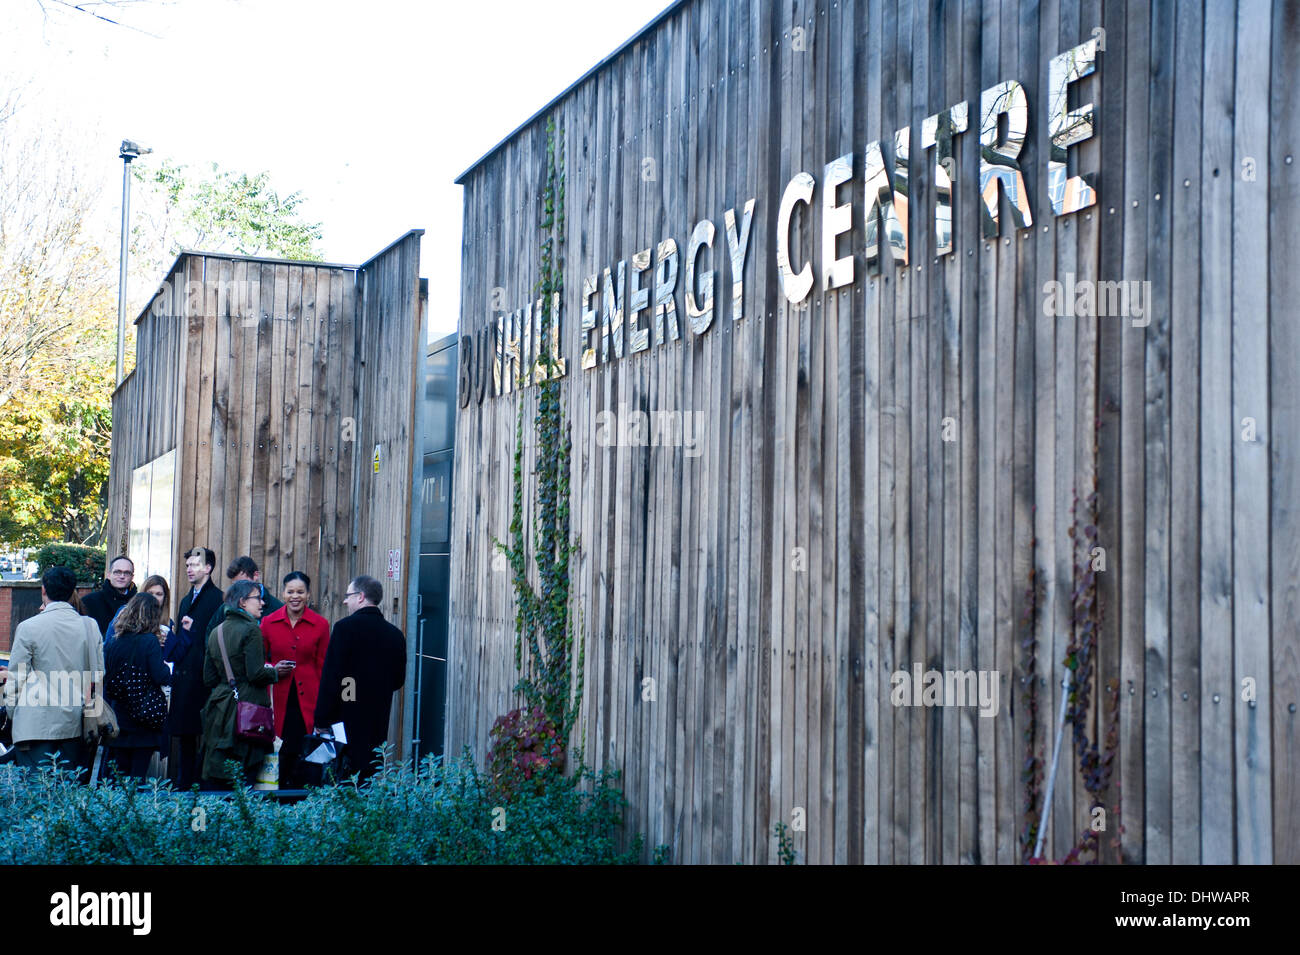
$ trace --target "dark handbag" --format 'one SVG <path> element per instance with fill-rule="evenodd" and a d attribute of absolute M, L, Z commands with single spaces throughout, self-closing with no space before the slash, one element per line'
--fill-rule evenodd
<path fill-rule="evenodd" d="M 273 744 L 275 734 L 273 712 L 270 707 L 239 700 L 236 682 L 233 675 L 223 636 L 224 622 L 215 631 L 227 678 L 236 702 L 236 718 L 235 737 L 242 739 Z"/>
<path fill-rule="evenodd" d="M 107 687 L 109 697 L 123 705 L 126 713 L 132 719 L 148 729 L 161 730 L 165 722 L 167 714 L 167 702 L 161 687 L 148 678 L 141 668 L 135 665 L 129 665 L 115 672 L 111 685 Z"/>

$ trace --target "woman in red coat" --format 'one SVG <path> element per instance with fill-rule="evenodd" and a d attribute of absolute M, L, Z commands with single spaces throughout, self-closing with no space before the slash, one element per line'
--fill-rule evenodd
<path fill-rule="evenodd" d="M 289 678 L 282 677 L 272 688 L 276 735 L 282 740 L 279 758 L 280 788 L 301 788 L 307 780 L 307 765 L 300 761 L 303 739 L 308 731 L 305 717 L 314 716 L 329 636 L 329 623 L 307 606 L 310 592 L 310 578 L 302 572 L 292 571 L 283 579 L 284 606 L 260 621 L 269 661 L 278 665 L 283 661 L 293 664 Z"/>

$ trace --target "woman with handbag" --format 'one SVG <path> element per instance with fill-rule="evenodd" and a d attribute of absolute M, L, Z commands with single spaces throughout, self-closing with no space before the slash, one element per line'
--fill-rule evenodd
<path fill-rule="evenodd" d="M 124 606 L 116 618 L 116 638 L 105 647 L 105 685 L 106 695 L 118 719 L 119 733 L 109 749 L 108 759 L 124 776 L 142 780 L 146 778 L 151 759 L 166 744 L 163 728 L 167 713 L 167 703 L 163 688 L 170 684 L 171 674 L 162 657 L 159 633 L 163 620 L 164 608 L 154 596 L 146 592 L 137 594 Z"/>
<path fill-rule="evenodd" d="M 260 583 L 240 579 L 226 591 L 222 621 L 209 637 L 204 656 L 203 682 L 212 691 L 201 713 L 204 736 L 201 774 L 206 788 L 230 788 L 236 779 L 227 763 L 233 761 L 245 781 L 250 783 L 273 746 L 274 727 L 268 686 L 290 671 L 288 667 L 278 668 L 266 663 L 262 633 L 258 625 L 263 605 Z"/>

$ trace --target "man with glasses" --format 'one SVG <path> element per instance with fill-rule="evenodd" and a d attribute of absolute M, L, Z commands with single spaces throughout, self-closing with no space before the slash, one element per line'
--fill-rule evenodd
<path fill-rule="evenodd" d="M 106 632 L 110 622 L 116 614 L 138 592 L 134 582 L 134 563 L 125 555 L 114 557 L 109 566 L 109 576 L 104 580 L 100 589 L 81 598 L 81 603 L 83 614 L 94 619 L 98 626 L 102 637 Z"/>
<path fill-rule="evenodd" d="M 316 733 L 321 734 L 338 721 L 344 724 L 347 740 L 348 773 L 359 773 L 362 781 L 375 773 L 376 754 L 372 751 L 386 742 L 393 695 L 404 683 L 406 668 L 406 640 L 401 630 L 386 621 L 379 607 L 383 597 L 382 585 L 375 578 L 362 575 L 350 581 L 343 595 L 344 602 L 351 615 L 334 624 L 325 657 L 315 715 Z"/>

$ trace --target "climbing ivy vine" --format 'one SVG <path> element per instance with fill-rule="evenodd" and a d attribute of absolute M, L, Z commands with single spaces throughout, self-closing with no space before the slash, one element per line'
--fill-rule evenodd
<path fill-rule="evenodd" d="M 509 544 L 495 542 L 509 561 L 516 602 L 515 662 L 521 678 L 514 688 L 531 708 L 541 707 L 546 718 L 560 729 L 560 740 L 567 740 L 581 706 L 585 652 L 581 640 L 575 640 L 575 628 L 569 612 L 570 584 L 569 570 L 575 544 L 570 538 L 570 463 L 571 441 L 561 398 L 560 379 L 552 374 L 554 363 L 550 348 L 539 346 L 537 363 L 545 374 L 537 389 L 537 407 L 533 425 L 536 438 L 536 510 L 531 556 L 537 568 L 537 587 L 529 578 L 530 558 L 525 522 L 524 432 L 526 403 L 524 386 L 534 375 L 534 367 L 522 368 L 518 390 Z M 536 291 L 541 303 L 541 342 L 549 342 L 551 325 L 558 320 L 552 309 L 563 293 L 564 171 L 563 152 L 556 147 L 563 135 L 548 118 L 544 185 L 541 208 L 540 271 Z"/>
<path fill-rule="evenodd" d="M 1094 466 L 1091 491 L 1083 502 L 1084 514 L 1080 519 L 1077 494 L 1072 506 L 1072 523 L 1067 532 L 1072 554 L 1073 584 L 1070 596 L 1070 638 L 1063 663 L 1071 672 L 1070 691 L 1066 701 L 1065 722 L 1070 724 L 1080 779 L 1090 798 L 1089 809 L 1092 819 L 1105 820 L 1114 760 L 1118 750 L 1119 684 L 1112 680 L 1105 688 L 1109 710 L 1104 743 L 1088 738 L 1090 701 L 1095 679 L 1095 660 L 1103 616 L 1096 574 L 1104 569 L 1094 556 L 1099 537 L 1100 509 L 1097 474 Z M 1022 622 L 1023 705 L 1027 716 L 1025 734 L 1026 756 L 1021 775 L 1025 786 L 1021 840 L 1022 860 L 1033 864 L 1045 861 L 1033 856 L 1045 794 L 1042 790 L 1044 754 L 1034 747 L 1039 721 L 1037 691 L 1038 673 L 1034 627 L 1038 612 L 1038 584 L 1032 569 Z M 1090 823 L 1083 828 L 1074 846 L 1056 863 L 1077 865 L 1086 854 L 1099 861 L 1101 831 Z M 1117 847 L 1124 831 L 1117 792 L 1106 825 L 1114 835 L 1112 844 Z M 1050 747 L 1056 727 L 1053 723 L 1045 740 Z M 1093 458 L 1095 463 L 1100 450 L 1094 433 Z M 1068 775 L 1058 784 L 1069 785 Z M 1102 426 L 1098 420 L 1094 432 Z"/>

